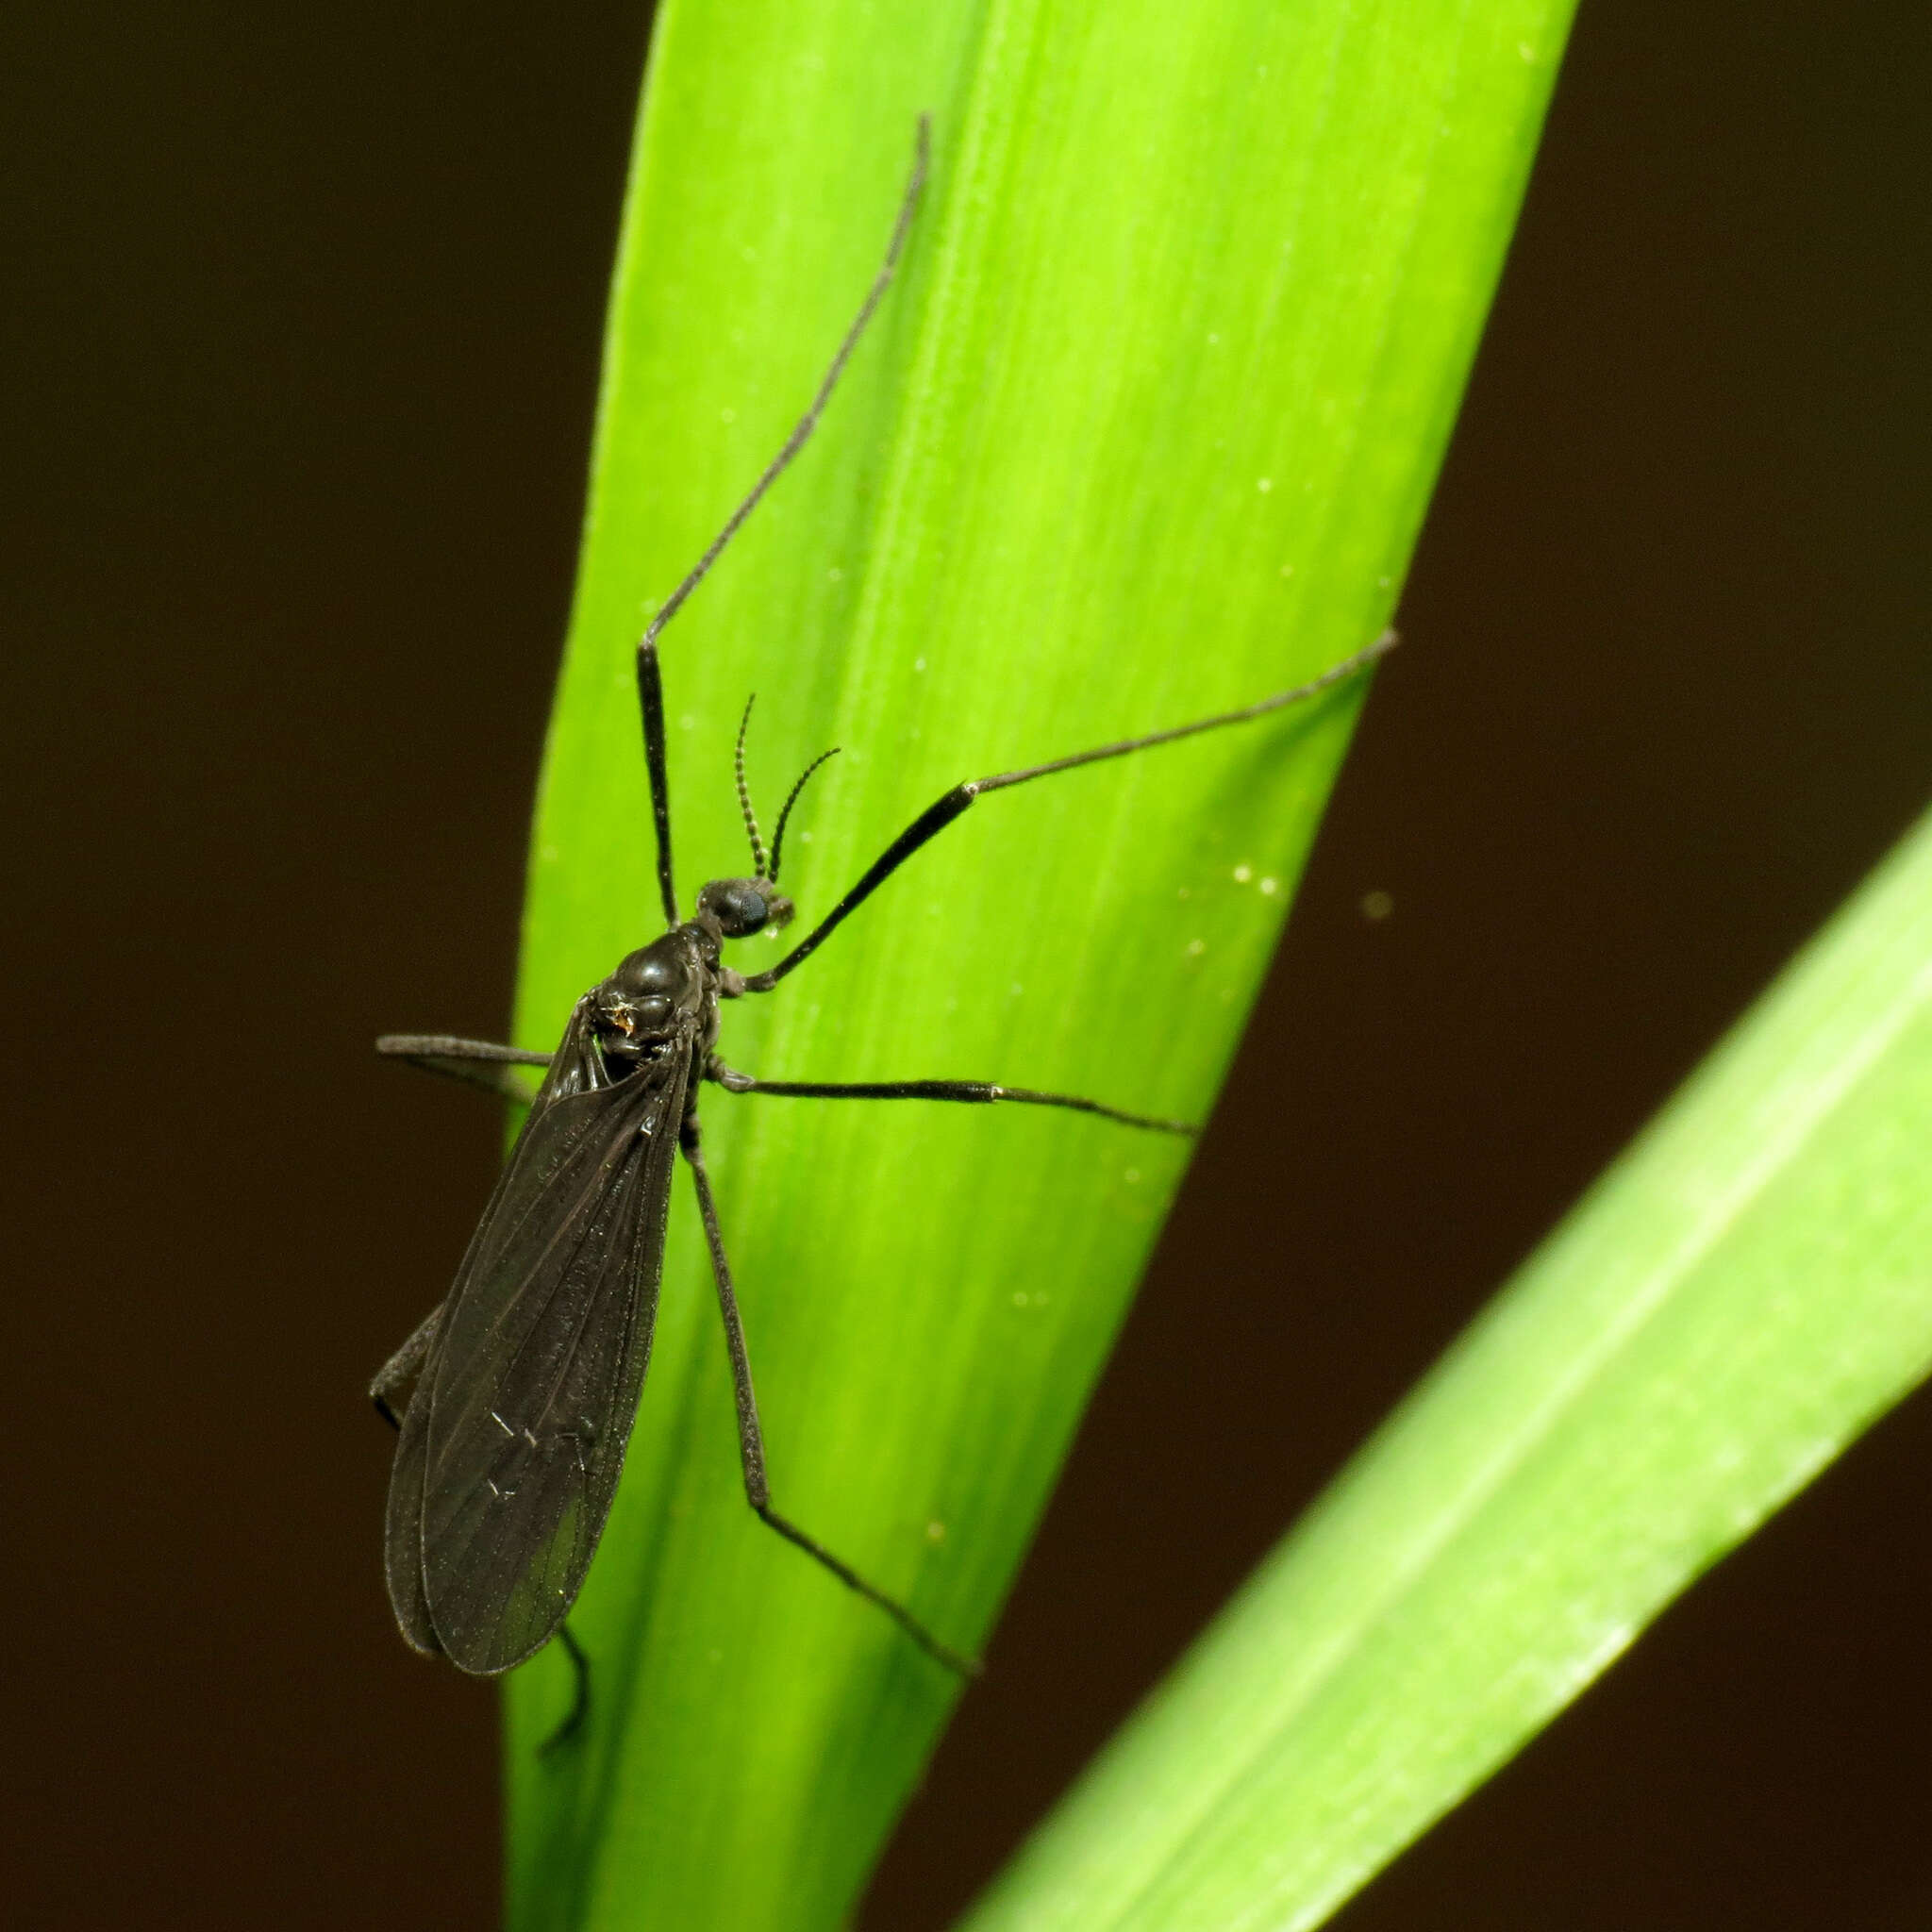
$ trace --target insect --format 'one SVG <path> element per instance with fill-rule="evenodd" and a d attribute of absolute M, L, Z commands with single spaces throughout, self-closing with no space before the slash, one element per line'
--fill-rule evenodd
<path fill-rule="evenodd" d="M 504 1673 L 558 1636 L 578 1669 L 575 1706 L 552 1743 L 571 1734 L 588 1708 L 588 1662 L 564 1623 L 588 1571 L 613 1498 L 648 1366 L 674 1175 L 680 1157 L 691 1174 L 710 1257 L 734 1385 L 744 1487 L 751 1507 L 766 1524 L 888 1616 L 932 1659 L 964 1675 L 978 1666 L 774 1507 L 742 1323 L 701 1144 L 700 1089 L 822 1099 L 1024 1105 L 1076 1110 L 1140 1130 L 1187 1135 L 1192 1128 L 1085 1098 L 974 1080 L 930 1078 L 849 1084 L 768 1080 L 731 1069 L 716 1053 L 722 1003 L 774 991 L 902 866 L 986 793 L 1264 716 L 1338 684 L 1394 643 L 1388 633 L 1313 680 L 1234 711 L 955 786 L 918 815 L 806 936 L 765 971 L 742 975 L 723 961 L 724 944 L 791 922 L 794 906 L 778 889 L 786 828 L 816 759 L 788 795 L 766 851 L 743 780 L 744 723 L 740 724 L 735 769 L 754 871 L 703 885 L 691 918 L 681 918 L 675 888 L 658 638 L 758 503 L 807 442 L 897 268 L 925 179 L 929 134 L 922 117 L 911 170 L 883 262 L 804 417 L 698 562 L 654 616 L 635 658 L 665 933 L 627 957 L 575 1003 L 557 1051 L 548 1055 L 441 1035 L 386 1036 L 378 1051 L 530 1101 L 528 1115 L 446 1297 L 379 1372 L 370 1392 L 398 1434 L 387 1516 L 386 1558 L 391 1603 L 407 1641 L 477 1675 Z M 534 1098 L 515 1085 L 514 1065 L 545 1069 Z"/>

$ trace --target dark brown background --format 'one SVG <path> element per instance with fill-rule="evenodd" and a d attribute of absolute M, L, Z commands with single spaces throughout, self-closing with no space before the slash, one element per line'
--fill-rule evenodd
<path fill-rule="evenodd" d="M 34 1926 L 487 1924 L 497 1887 L 491 1698 L 406 1656 L 387 1624 L 375 1557 L 388 1443 L 359 1388 L 446 1277 L 489 1174 L 492 1121 L 372 1063 L 370 1036 L 414 1016 L 487 1033 L 507 1010 L 525 813 L 572 567 L 602 306 L 643 28 L 628 5 L 69 5 L 11 12 L 4 55 L 7 514 L 11 1079 L 8 1481 L 8 1914 Z M 875 1889 L 871 1932 L 940 1926 L 1367 1429 L 1932 794 L 1932 674 L 1925 616 L 1929 27 L 1919 5 L 1587 3 L 1508 277 L 1403 613 L 1412 645 L 1384 676 L 1248 1047 L 993 1652 Z M 1921 1398 L 1690 1596 L 1508 1772 L 1349 1908 L 1349 1928 L 1906 1926 L 1932 1913 L 1930 1407 Z M 1273 1200 L 1270 1246 L 1224 1231 L 1224 1207 Z M 1359 916 L 1366 889 L 1394 894 L 1386 924 Z"/>

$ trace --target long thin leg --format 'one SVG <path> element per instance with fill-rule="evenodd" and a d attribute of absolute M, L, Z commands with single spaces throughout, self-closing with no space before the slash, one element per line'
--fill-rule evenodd
<path fill-rule="evenodd" d="M 660 898 L 667 926 L 675 926 L 679 917 L 675 887 L 662 690 L 654 633 L 662 627 L 665 613 L 661 612 L 638 647 L 636 668 L 648 785 L 651 798 Z"/>
<path fill-rule="evenodd" d="M 695 1110 L 686 1118 L 680 1143 L 692 1173 L 712 1264 L 733 1377 L 745 1492 L 751 1507 L 769 1527 L 810 1557 L 844 1585 L 889 1615 L 916 1644 L 938 1661 L 965 1678 L 980 1675 L 981 1664 L 946 1645 L 894 1599 L 883 1592 L 772 1507 L 762 1438 L 742 1325 L 701 1147 Z"/>
<path fill-rule="evenodd" d="M 379 1037 L 375 1043 L 378 1055 L 400 1058 L 417 1069 L 478 1086 L 516 1103 L 526 1104 L 532 1096 L 508 1070 L 512 1066 L 548 1067 L 550 1054 L 446 1035 L 391 1035 Z"/>
<path fill-rule="evenodd" d="M 1191 1124 L 1133 1113 L 1087 1098 L 983 1082 L 944 1079 L 925 1079 L 888 1082 L 844 1083 L 772 1081 L 748 1075 L 714 1058 L 705 1076 L 731 1092 L 833 1099 L 898 1100 L 908 1099 L 981 1104 L 1007 1102 L 1058 1108 L 1086 1113 L 1135 1127 L 1187 1136 L 1199 1132 Z"/>
<path fill-rule="evenodd" d="M 391 1400 L 404 1388 L 417 1380 L 434 1344 L 445 1306 L 440 1302 L 376 1374 L 368 1391 L 378 1413 L 391 1427 L 400 1433 L 402 1421 Z"/>
<path fill-rule="evenodd" d="M 546 1757 L 575 1738 L 581 1730 L 589 1715 L 591 1696 L 591 1661 L 565 1622 L 558 1626 L 557 1636 L 566 1651 L 574 1670 L 575 1687 L 572 1705 L 564 1719 L 538 1748 L 538 1756 Z"/>
<path fill-rule="evenodd" d="M 967 810 L 979 795 L 1086 765 L 1135 753 L 1206 732 L 1248 722 L 1312 697 L 1351 675 L 1395 646 L 1398 637 L 1390 629 L 1357 652 L 1307 682 L 1235 710 L 1024 768 L 967 781 L 946 792 L 909 824 L 808 936 L 771 969 L 741 980 L 743 991 L 769 991 L 804 960 L 905 861 Z"/>
<path fill-rule="evenodd" d="M 922 114 L 917 121 L 914 158 L 881 267 L 836 352 L 807 411 L 697 562 L 651 620 L 637 649 L 637 673 L 658 857 L 658 881 L 667 924 L 676 925 L 679 917 L 674 883 L 661 684 L 655 642 L 778 477 L 794 459 L 813 433 L 850 358 L 894 276 L 926 177 L 930 141 L 928 117 Z"/>

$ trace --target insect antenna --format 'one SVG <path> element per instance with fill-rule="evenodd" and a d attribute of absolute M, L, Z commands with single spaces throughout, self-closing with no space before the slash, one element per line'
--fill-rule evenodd
<path fill-rule="evenodd" d="M 754 861 L 754 877 L 762 880 L 767 878 L 766 858 L 754 808 L 751 800 L 744 769 L 744 749 L 746 733 L 756 692 L 748 698 L 738 732 L 734 753 L 734 768 L 737 791 Z M 782 817 L 779 829 L 782 837 Z"/>
<path fill-rule="evenodd" d="M 794 784 L 785 801 L 777 822 L 772 850 L 769 880 L 774 886 L 777 883 L 784 834 L 793 807 L 809 778 L 832 757 L 838 755 L 841 748 L 835 746 L 820 754 L 807 768 Z"/>

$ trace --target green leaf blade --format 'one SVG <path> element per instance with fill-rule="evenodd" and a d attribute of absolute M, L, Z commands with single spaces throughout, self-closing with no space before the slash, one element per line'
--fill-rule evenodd
<path fill-rule="evenodd" d="M 574 997 L 658 928 L 629 654 L 639 631 L 790 428 L 877 261 L 920 108 L 935 113 L 935 172 L 904 273 L 814 441 L 664 638 L 679 891 L 745 866 L 728 758 L 746 691 L 758 691 L 748 761 L 766 813 L 812 755 L 843 745 L 808 796 L 786 873 L 808 920 L 948 785 L 1247 702 L 1350 655 L 1382 627 L 1406 566 L 1521 190 L 1567 7 L 1408 5 L 1366 17 L 1340 1 L 1176 8 L 675 0 L 660 15 L 615 290 L 584 561 L 534 840 L 517 1038 L 548 1046 Z M 756 1366 L 777 1505 L 958 1644 L 982 1641 L 1019 1561 L 1185 1162 L 1173 1141 L 1022 1108 L 874 1108 L 710 1096 L 705 1131 Z M 567 1692 L 558 1659 L 523 1673 L 511 1695 L 511 1922 L 520 1925 L 833 1925 L 844 1917 L 958 1691 L 887 1624 L 753 1522 L 741 1501 L 727 1379 L 698 1226 L 679 1190 L 651 1370 L 617 1507 L 573 1624 L 594 1659 L 595 1720 L 580 1750 L 533 1759 Z M 1357 686 L 1283 719 L 984 799 L 772 998 L 733 1005 L 720 1050 L 750 1072 L 789 1078 L 988 1077 L 1187 1119 L 1206 1113 L 1264 968 L 1363 692 Z M 751 972 L 776 956 L 758 940 L 733 961 Z"/>
<path fill-rule="evenodd" d="M 1922 1182 L 1932 1100 L 1932 824 L 1917 832 L 1365 1450 L 966 1922 L 974 1929 L 1312 1926 L 1591 1683 L 1654 1616 L 1932 1369 L 1932 1208 Z"/>

